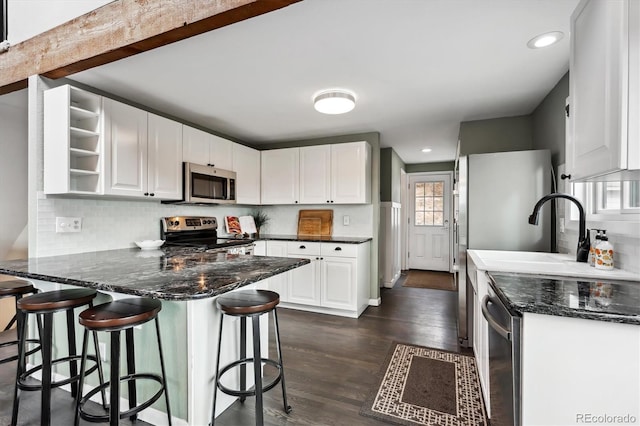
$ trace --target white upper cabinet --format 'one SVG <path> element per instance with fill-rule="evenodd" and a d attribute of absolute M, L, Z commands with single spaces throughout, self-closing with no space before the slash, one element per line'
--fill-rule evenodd
<path fill-rule="evenodd" d="M 147 184 L 147 112 L 126 104 L 105 98 L 104 102 L 105 122 L 105 194 L 142 197 L 146 190 Z"/>
<path fill-rule="evenodd" d="M 210 166 L 226 170 L 232 170 L 233 165 L 232 156 L 232 148 L 233 142 L 195 128 L 184 125 L 183 128 L 183 161 Z"/>
<path fill-rule="evenodd" d="M 331 146 L 331 203 L 349 204 L 371 203 L 371 146 L 366 142 L 353 142 L 351 143 L 335 144 Z"/>
<path fill-rule="evenodd" d="M 349 143 L 270 150 L 262 152 L 262 204 L 356 204 L 371 203 L 371 146 L 366 142 L 353 142 Z"/>
<path fill-rule="evenodd" d="M 231 170 L 236 171 L 236 199 L 238 204 L 260 205 L 261 172 L 261 160 L 260 151 L 237 143 L 232 143 L 232 150 L 233 166 Z"/>
<path fill-rule="evenodd" d="M 305 204 L 322 204 L 331 202 L 331 145 L 320 145 L 316 146 L 300 147 L 300 203 Z"/>
<path fill-rule="evenodd" d="M 102 168 L 103 160 L 102 113 L 102 97 L 68 85 L 64 85 L 44 92 L 44 194 L 101 194 L 103 190 Z"/>
<path fill-rule="evenodd" d="M 182 182 L 181 170 L 182 152 L 181 124 L 155 115 L 123 103 L 104 98 L 105 124 L 105 194 L 121 196 L 127 196 L 173 200 L 181 198 Z"/>
<path fill-rule="evenodd" d="M 295 204 L 299 203 L 299 148 L 288 148 L 282 149 L 261 151 L 261 203 L 266 205 L 275 204 Z"/>
<path fill-rule="evenodd" d="M 170 200 L 177 200 L 182 198 L 182 154 L 183 150 L 182 141 L 182 125 L 177 122 L 149 113 L 148 118 L 148 142 L 147 146 L 148 162 L 147 191 L 156 198 Z"/>
<path fill-rule="evenodd" d="M 638 136 L 640 113 L 638 106 L 640 91 L 639 83 L 640 71 L 638 64 L 640 53 L 639 33 L 640 21 L 640 3 L 634 0 L 609 1 L 587 0 L 580 3 L 572 16 L 571 23 L 570 90 L 570 136 L 567 142 L 567 171 L 573 180 L 586 179 L 620 171 L 640 169 L 640 142 Z"/>

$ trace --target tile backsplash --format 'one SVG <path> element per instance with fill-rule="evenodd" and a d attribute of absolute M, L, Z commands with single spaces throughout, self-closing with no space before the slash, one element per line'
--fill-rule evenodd
<path fill-rule="evenodd" d="M 160 239 L 160 226 L 159 221 L 161 217 L 178 215 L 213 216 L 217 217 L 220 237 L 226 235 L 224 224 L 224 216 L 233 215 L 237 216 L 248 214 L 253 208 L 249 206 L 192 206 L 163 204 L 148 201 L 57 198 L 51 197 L 37 199 L 37 225 L 36 248 L 30 247 L 30 257 L 37 257 L 134 247 L 134 241 L 149 239 Z M 372 222 L 372 205 L 348 205 L 346 206 L 331 206 L 334 211 L 334 220 L 333 235 L 344 236 L 371 236 Z M 297 234 L 297 212 L 302 208 L 326 208 L 326 206 L 263 206 L 262 208 L 270 217 L 270 221 L 261 231 L 262 233 L 281 234 Z M 82 217 L 82 231 L 78 233 L 55 233 L 55 217 Z M 344 215 L 349 215 L 350 226 L 343 226 Z"/>
<path fill-rule="evenodd" d="M 37 257 L 93 251 L 98 251 L 131 247 L 135 247 L 134 241 L 149 239 L 160 239 L 160 217 L 180 215 L 215 216 L 218 220 L 220 235 L 227 235 L 224 231 L 224 216 L 246 214 L 252 209 L 247 206 L 193 206 L 162 204 L 154 202 L 131 200 L 68 199 L 66 198 L 38 198 L 37 241 L 36 253 L 30 252 L 30 256 Z M 55 217 L 82 217 L 82 231 L 78 233 L 55 233 Z"/>

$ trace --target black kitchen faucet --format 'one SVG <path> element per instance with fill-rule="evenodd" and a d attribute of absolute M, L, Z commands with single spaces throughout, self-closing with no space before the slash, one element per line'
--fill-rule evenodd
<path fill-rule="evenodd" d="M 536 225 L 538 224 L 538 217 L 539 211 L 543 204 L 551 199 L 562 198 L 572 201 L 578 207 L 579 213 L 579 228 L 578 243 L 576 257 L 576 262 L 587 262 L 590 249 L 590 234 L 588 229 L 586 229 L 586 224 L 584 208 L 577 199 L 567 194 L 559 193 L 552 193 L 545 196 L 538 201 L 534 207 L 533 211 L 528 220 L 529 224 Z"/>

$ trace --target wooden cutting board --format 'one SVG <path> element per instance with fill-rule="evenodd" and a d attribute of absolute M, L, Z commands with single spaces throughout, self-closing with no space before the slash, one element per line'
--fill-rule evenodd
<path fill-rule="evenodd" d="M 324 210 L 300 210 L 298 218 L 298 236 L 332 236 L 333 220 L 333 210 L 329 209 Z"/>

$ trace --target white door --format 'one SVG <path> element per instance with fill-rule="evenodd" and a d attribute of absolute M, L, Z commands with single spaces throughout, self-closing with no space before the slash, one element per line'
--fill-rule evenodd
<path fill-rule="evenodd" d="M 450 214 L 451 174 L 446 174 L 430 174 L 410 175 L 409 184 L 410 211 L 409 216 L 409 269 L 415 269 L 442 271 L 450 271 Z"/>

